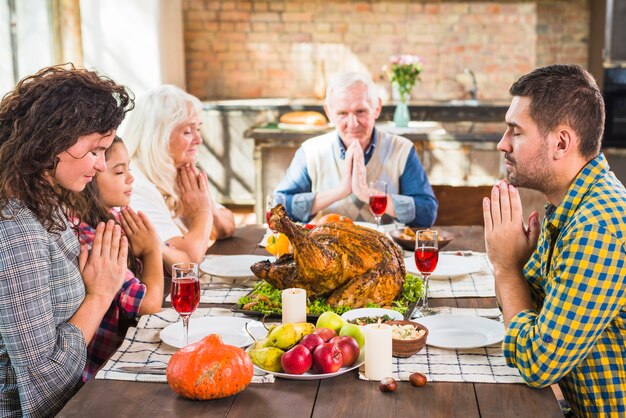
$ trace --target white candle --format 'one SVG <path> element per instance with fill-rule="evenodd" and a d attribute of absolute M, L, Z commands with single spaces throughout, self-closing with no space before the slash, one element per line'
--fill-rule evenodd
<path fill-rule="evenodd" d="M 392 326 L 384 324 L 369 324 L 364 327 L 365 343 L 365 375 L 367 379 L 379 381 L 386 377 L 391 377 L 392 371 Z"/>
<path fill-rule="evenodd" d="M 306 290 L 298 288 L 289 288 L 282 291 L 281 295 L 282 307 L 282 323 L 295 323 L 306 322 Z"/>

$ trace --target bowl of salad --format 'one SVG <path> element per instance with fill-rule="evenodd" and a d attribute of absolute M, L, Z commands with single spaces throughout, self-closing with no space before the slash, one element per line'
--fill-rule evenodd
<path fill-rule="evenodd" d="M 390 309 L 380 308 L 359 308 L 357 309 L 353 309 L 343 313 L 341 317 L 348 322 L 360 325 L 365 325 L 373 323 L 384 322 L 395 320 L 403 320 L 404 318 L 400 312 Z"/>

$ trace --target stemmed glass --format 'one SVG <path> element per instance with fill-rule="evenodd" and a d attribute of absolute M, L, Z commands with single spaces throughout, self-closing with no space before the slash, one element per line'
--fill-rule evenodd
<path fill-rule="evenodd" d="M 369 184 L 370 193 L 369 191 L 369 202 L 370 210 L 375 217 L 377 226 L 377 230 L 379 230 L 381 218 L 385 212 L 387 205 L 387 183 L 383 181 L 371 181 Z"/>
<path fill-rule="evenodd" d="M 422 230 L 416 232 L 415 260 L 416 266 L 422 275 L 424 283 L 424 294 L 421 305 L 419 309 L 423 316 L 431 315 L 433 312 L 428 305 L 428 285 L 429 277 L 436 267 L 438 262 L 438 231 L 430 230 Z"/>
<path fill-rule="evenodd" d="M 172 270 L 171 295 L 171 303 L 174 308 L 179 314 L 183 322 L 185 338 L 185 346 L 188 345 L 189 323 L 189 319 L 191 315 L 196 309 L 200 300 L 200 285 L 198 275 L 198 264 L 189 262 L 173 263 Z"/>
<path fill-rule="evenodd" d="M 270 221 L 271 211 L 276 205 L 280 204 L 284 207 L 286 207 L 286 200 L 284 195 L 275 193 L 276 194 L 268 194 L 266 197 L 266 221 L 269 229 L 271 229 L 270 225 Z M 279 233 L 273 229 L 272 231 L 274 235 L 274 239 L 278 239 Z M 280 256 L 280 254 L 276 254 L 276 258 Z"/>

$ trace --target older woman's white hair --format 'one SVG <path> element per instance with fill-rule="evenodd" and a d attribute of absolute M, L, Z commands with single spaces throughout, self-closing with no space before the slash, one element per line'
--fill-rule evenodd
<path fill-rule="evenodd" d="M 362 72 L 345 72 L 347 73 L 342 73 L 331 79 L 331 80 L 327 87 L 325 101 L 326 106 L 331 109 L 332 97 L 337 91 L 342 91 L 357 83 L 361 83 L 365 85 L 367 89 L 367 93 L 370 101 L 373 106 L 377 105 L 379 99 L 378 90 L 369 74 Z"/>
<path fill-rule="evenodd" d="M 169 155 L 169 142 L 173 129 L 195 114 L 201 115 L 202 104 L 198 98 L 173 85 L 163 85 L 148 92 L 136 101 L 135 109 L 128 116 L 123 137 L 133 166 L 137 168 L 161 191 L 169 208 L 178 214 L 179 206 L 179 196 L 176 187 L 176 169 L 173 158 Z"/>

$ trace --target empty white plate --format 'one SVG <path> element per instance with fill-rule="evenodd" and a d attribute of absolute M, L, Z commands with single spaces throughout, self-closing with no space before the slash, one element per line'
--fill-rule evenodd
<path fill-rule="evenodd" d="M 204 259 L 204 260 L 199 267 L 201 271 L 213 276 L 228 278 L 247 278 L 255 276 L 249 268 L 255 263 L 266 260 L 275 261 L 274 257 L 254 255 L 213 255 Z"/>
<path fill-rule="evenodd" d="M 447 279 L 451 277 L 455 277 L 477 272 L 484 268 L 483 256 L 459 256 L 451 254 L 444 254 L 440 253 L 437 266 L 429 278 L 434 279 Z M 417 275 L 422 275 L 417 269 L 414 257 L 405 257 L 406 272 Z"/>
<path fill-rule="evenodd" d="M 460 315 L 446 315 L 442 314 L 417 318 L 414 321 L 428 327 L 429 333 L 426 344 L 436 347 L 448 349 L 466 349 L 482 347 L 494 344 L 502 341 L 505 333 L 505 328 L 503 324 L 499 322 L 478 316 Z"/>
<path fill-rule="evenodd" d="M 196 342 L 210 334 L 219 334 L 225 344 L 241 347 L 245 347 L 253 343 L 255 339 L 263 339 L 267 334 L 267 330 L 261 322 L 251 319 L 236 317 L 201 317 L 197 318 L 191 317 L 189 323 L 189 344 Z M 164 328 L 160 333 L 160 339 L 168 345 L 178 348 L 184 347 L 184 330 L 181 320 Z M 248 323 L 247 329 L 254 336 L 254 340 L 246 330 L 246 324 Z"/>

